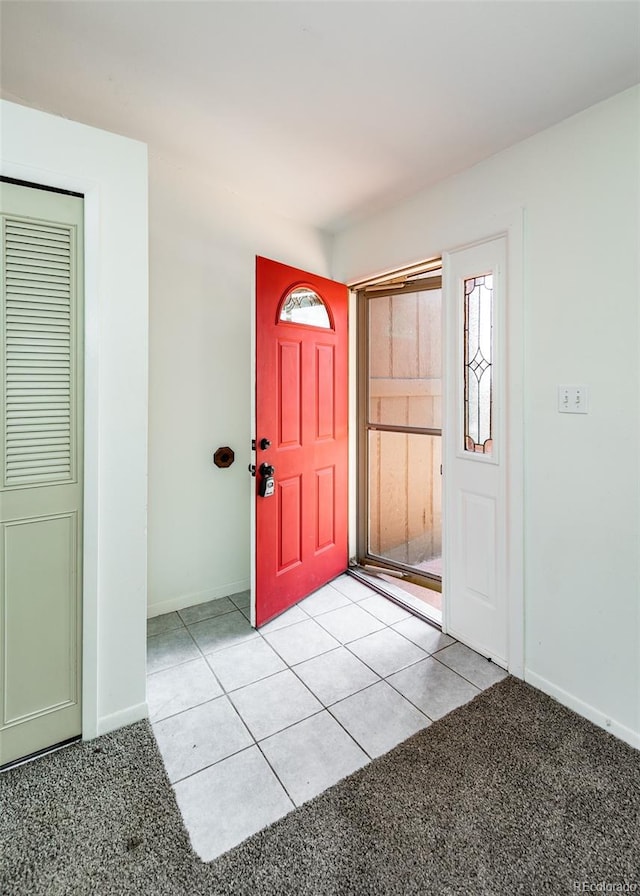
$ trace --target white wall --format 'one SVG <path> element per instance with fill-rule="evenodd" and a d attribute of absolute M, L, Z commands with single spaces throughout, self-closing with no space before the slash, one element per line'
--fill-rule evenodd
<path fill-rule="evenodd" d="M 252 437 L 250 416 L 252 292 L 256 254 L 264 255 L 321 274 L 328 274 L 326 245 L 318 232 L 278 217 L 229 193 L 222 193 L 207 182 L 207 172 L 192 170 L 150 153 L 150 419 L 149 456 L 149 612 L 152 616 L 248 588 L 250 563 L 250 442 Z M 219 446 L 230 446 L 235 452 L 235 463 L 229 469 L 217 469 L 211 457 Z"/>
<path fill-rule="evenodd" d="M 629 740 L 640 743 L 638 583 L 638 341 L 638 90 L 613 98 L 336 237 L 331 268 L 322 236 L 209 187 L 204 175 L 152 156 L 150 176 L 150 257 L 151 261 L 149 455 L 149 615 L 247 587 L 249 575 L 250 330 L 254 256 L 261 254 L 346 281 L 436 254 L 464 239 L 470 220 L 486 223 L 522 205 L 525 209 L 525 524 L 526 678 Z M 12 104 L 1 103 L 3 174 L 86 192 L 87 298 L 87 399 L 84 700 L 86 737 L 138 718 L 145 714 L 146 509 L 147 329 L 146 148 L 140 144 Z M 592 409 L 587 417 L 557 415 L 555 389 L 558 382 L 589 383 Z M 236 463 L 228 470 L 217 470 L 210 461 L 214 449 L 226 443 L 236 450 Z"/>
<path fill-rule="evenodd" d="M 639 273 L 638 269 L 640 188 L 640 94 L 637 87 L 610 99 L 335 237 L 332 276 L 347 281 L 428 257 L 458 244 L 475 225 L 491 233 L 492 222 L 520 207 L 525 209 L 524 263 L 525 443 L 525 678 L 630 742 L 640 745 L 639 504 Z M 556 385 L 562 383 L 588 384 L 591 410 L 587 416 L 557 414 Z"/>
<path fill-rule="evenodd" d="M 2 173 L 7 176 L 85 193 L 85 301 L 86 305 L 84 590 L 83 609 L 83 737 L 88 738 L 146 716 L 145 675 L 147 439 L 147 337 L 148 333 L 147 152 L 143 144 L 4 101 L 0 106 Z"/>

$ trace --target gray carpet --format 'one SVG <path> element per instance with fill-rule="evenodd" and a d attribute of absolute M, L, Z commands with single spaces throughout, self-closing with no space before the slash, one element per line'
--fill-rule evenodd
<path fill-rule="evenodd" d="M 92 742 L 77 745 L 0 776 L 0 888 L 5 896 L 54 896 L 124 894 L 188 896 L 203 894 L 311 894 L 315 896 L 407 894 L 557 894 L 576 892 L 576 883 L 640 884 L 640 754 L 521 682 L 510 677 L 214 862 L 205 865 L 193 854 L 148 724 L 139 723 Z"/>

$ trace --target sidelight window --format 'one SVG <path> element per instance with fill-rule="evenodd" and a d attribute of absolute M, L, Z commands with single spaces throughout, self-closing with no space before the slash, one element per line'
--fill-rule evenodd
<path fill-rule="evenodd" d="M 493 355 L 492 332 L 493 300 L 493 273 L 464 280 L 464 450 L 468 452 L 491 455 L 493 448 L 492 419 L 493 395 Z"/>

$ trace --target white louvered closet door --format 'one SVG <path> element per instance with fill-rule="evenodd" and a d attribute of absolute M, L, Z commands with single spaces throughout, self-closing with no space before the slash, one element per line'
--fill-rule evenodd
<path fill-rule="evenodd" d="M 83 386 L 82 259 L 83 202 L 80 198 L 4 182 L 0 184 L 1 240 L 0 270 L 2 285 L 0 312 L 2 327 L 0 375 L 2 474 L 0 494 L 0 689 L 2 696 L 0 726 L 0 766 L 81 734 L 81 646 Z"/>

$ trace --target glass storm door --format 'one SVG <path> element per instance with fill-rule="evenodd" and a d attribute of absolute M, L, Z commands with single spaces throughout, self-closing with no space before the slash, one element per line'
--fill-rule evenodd
<path fill-rule="evenodd" d="M 436 579 L 441 578 L 442 544 L 441 429 L 442 397 L 441 308 L 441 276 L 430 276 L 398 286 L 368 287 L 359 293 L 362 331 L 366 334 L 364 341 L 364 394 L 361 386 L 360 403 L 364 413 L 360 462 L 363 473 L 360 486 L 360 555 L 386 566 L 415 573 L 420 577 Z"/>
<path fill-rule="evenodd" d="M 348 556 L 348 291 L 344 285 L 259 257 L 256 269 L 255 592 L 255 625 L 262 625 L 345 570 Z"/>

